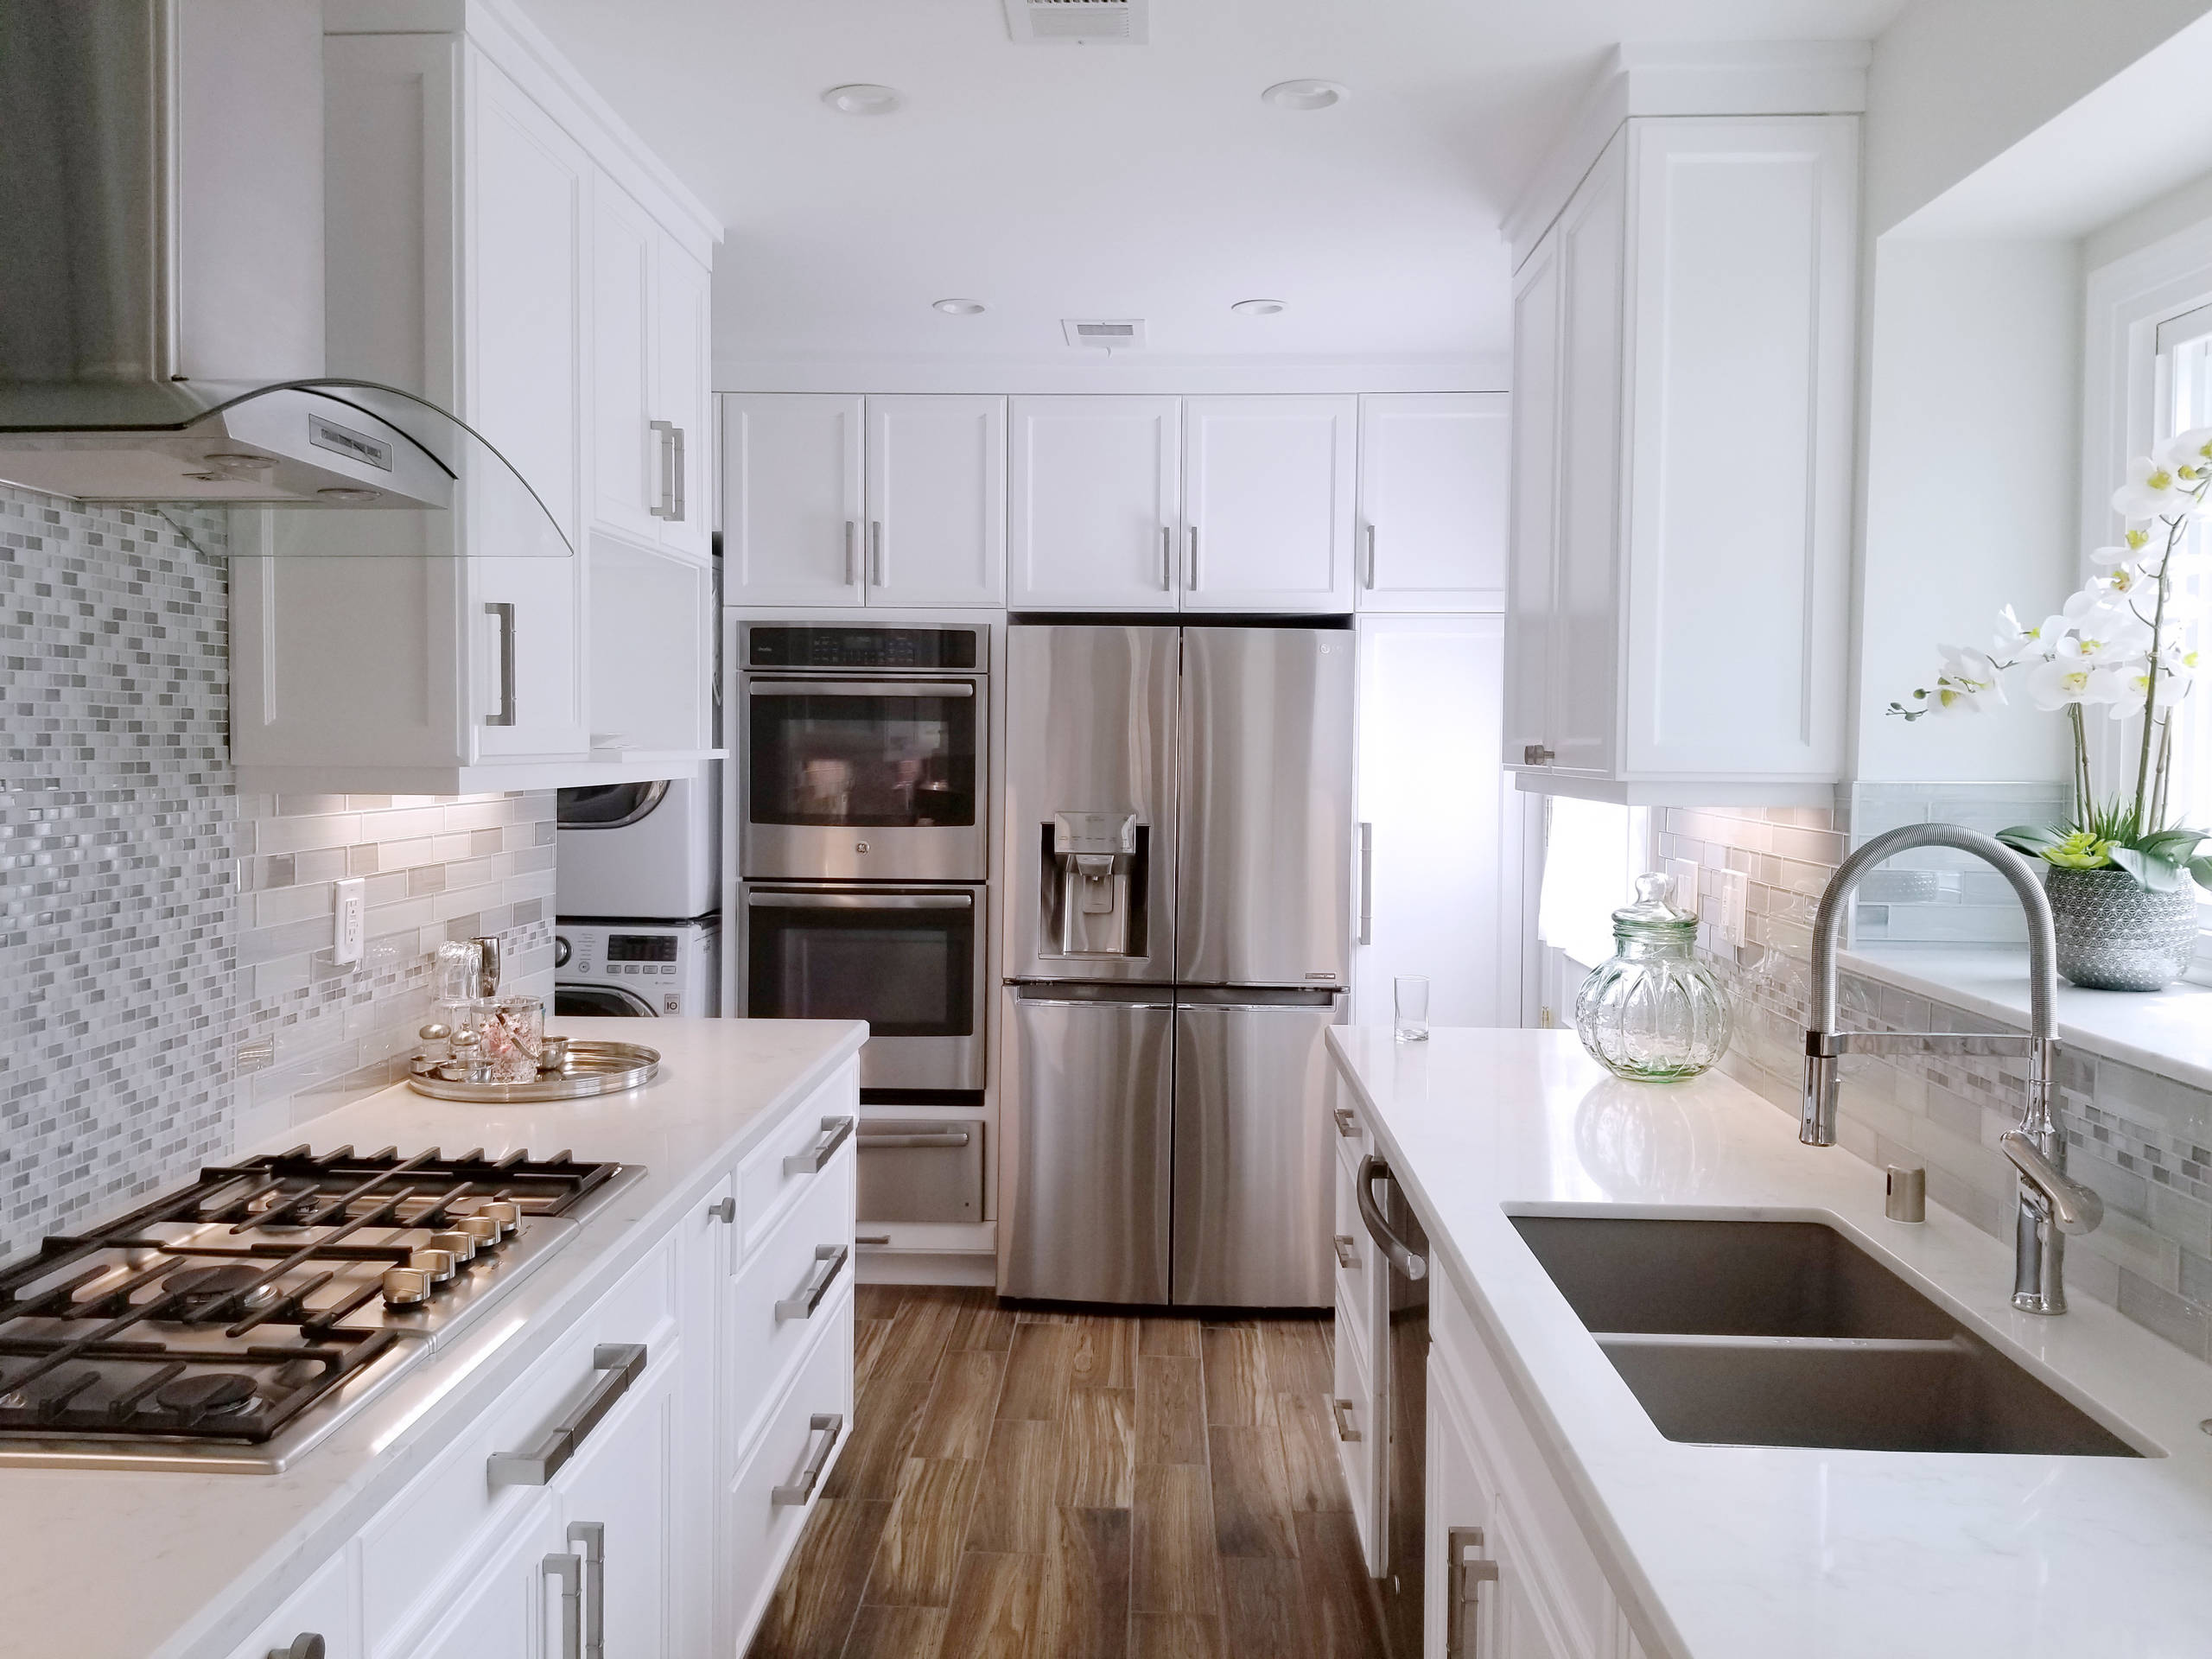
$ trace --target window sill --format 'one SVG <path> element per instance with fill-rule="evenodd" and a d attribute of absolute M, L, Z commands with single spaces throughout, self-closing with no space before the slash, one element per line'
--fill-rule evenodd
<path fill-rule="evenodd" d="M 2183 981 L 2159 993 L 2103 992 L 2077 988 L 2060 980 L 2057 988 L 2056 1014 L 2060 1042 L 2198 1089 L 2212 1090 L 2212 988 Z M 2025 950 L 2018 945 L 1871 944 L 1838 954 L 1843 969 L 2015 1027 L 2025 1027 L 2030 1006 Z"/>

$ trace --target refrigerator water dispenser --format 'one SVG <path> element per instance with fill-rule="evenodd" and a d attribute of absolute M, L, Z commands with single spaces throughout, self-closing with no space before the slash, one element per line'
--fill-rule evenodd
<path fill-rule="evenodd" d="M 1142 868 L 1148 835 L 1134 813 L 1084 811 L 1058 813 L 1046 829 L 1042 891 L 1046 902 L 1046 953 L 1077 957 L 1141 957 L 1145 954 Z"/>

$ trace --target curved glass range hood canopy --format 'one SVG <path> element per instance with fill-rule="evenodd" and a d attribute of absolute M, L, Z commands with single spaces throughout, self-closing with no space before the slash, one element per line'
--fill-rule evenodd
<path fill-rule="evenodd" d="M 569 557 L 574 549 L 533 488 L 496 448 L 460 419 L 414 394 L 368 382 L 327 378 L 247 387 L 196 381 L 173 390 L 174 423 L 148 425 L 145 389 L 87 383 L 0 388 L 0 480 L 90 502 L 234 508 L 229 554 L 257 556 Z"/>
<path fill-rule="evenodd" d="M 391 386 L 326 374 L 322 0 L 0 0 L 0 480 L 87 502 L 232 509 L 232 554 L 568 557 L 571 544 L 527 480 L 482 436 L 430 401 Z"/>

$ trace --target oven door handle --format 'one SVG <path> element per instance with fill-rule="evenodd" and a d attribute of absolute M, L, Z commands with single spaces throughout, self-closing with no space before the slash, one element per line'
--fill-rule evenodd
<path fill-rule="evenodd" d="M 871 1134 L 864 1131 L 856 1137 L 858 1146 L 862 1152 L 876 1149 L 963 1148 L 970 1144 L 971 1137 L 968 1132 L 950 1131 L 909 1133 Z"/>
<path fill-rule="evenodd" d="M 975 900 L 973 894 L 876 894 L 769 892 L 747 892 L 745 899 L 747 908 L 886 910 L 974 910 Z"/>
<path fill-rule="evenodd" d="M 972 698 L 977 694 L 975 682 L 943 682 L 887 681 L 867 682 L 748 679 L 745 686 L 748 697 L 810 696 L 878 698 L 920 697 Z"/>

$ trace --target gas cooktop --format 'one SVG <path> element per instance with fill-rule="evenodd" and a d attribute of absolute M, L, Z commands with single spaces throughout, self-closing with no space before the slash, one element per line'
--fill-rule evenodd
<path fill-rule="evenodd" d="M 452 1159 L 435 1150 L 405 1158 L 393 1147 L 362 1156 L 348 1146 L 319 1156 L 304 1146 L 202 1171 L 199 1179 L 87 1235 L 48 1237 L 36 1255 L 0 1272 L 0 1465 L 280 1471 L 399 1375 L 486 1311 L 577 1232 L 583 1217 L 643 1169 L 518 1153 L 491 1160 L 480 1147 Z"/>

